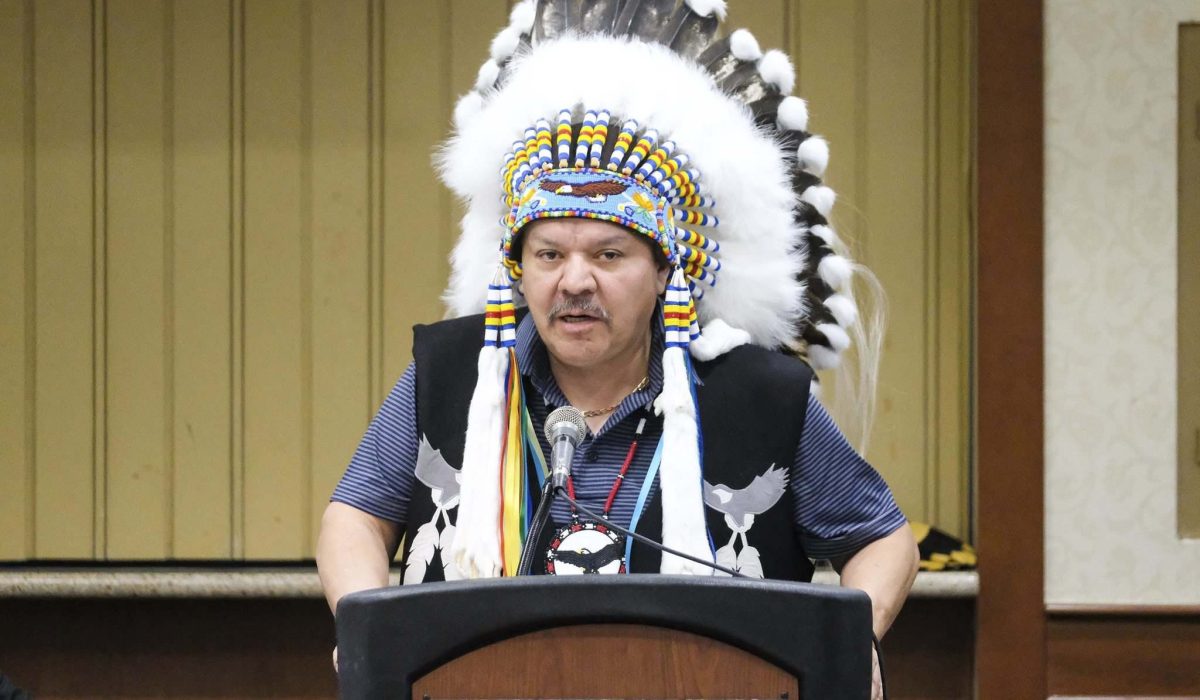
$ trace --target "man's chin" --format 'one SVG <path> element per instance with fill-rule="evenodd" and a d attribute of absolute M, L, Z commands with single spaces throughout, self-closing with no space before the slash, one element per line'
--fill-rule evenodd
<path fill-rule="evenodd" d="M 606 338 L 602 336 L 606 329 L 601 322 L 589 323 L 586 328 L 580 327 L 586 324 L 573 324 L 572 327 L 563 328 L 569 324 L 555 322 L 548 337 L 542 337 L 548 351 L 557 361 L 570 366 L 584 367 L 594 364 L 597 358 L 603 355 L 603 348 L 607 345 Z"/>

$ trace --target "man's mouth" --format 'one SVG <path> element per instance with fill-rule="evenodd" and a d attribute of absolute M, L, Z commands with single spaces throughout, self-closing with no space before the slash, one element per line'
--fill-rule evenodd
<path fill-rule="evenodd" d="M 551 322 L 559 321 L 568 325 L 584 325 L 596 322 L 607 322 L 609 316 L 602 306 L 596 303 L 568 303 L 556 304 L 548 314 Z"/>

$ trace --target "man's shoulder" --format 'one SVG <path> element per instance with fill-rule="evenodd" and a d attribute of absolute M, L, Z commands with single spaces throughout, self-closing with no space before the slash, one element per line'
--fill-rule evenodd
<path fill-rule="evenodd" d="M 813 371 L 804 361 L 792 355 L 750 344 L 746 344 L 734 348 L 710 361 L 696 363 L 697 372 L 702 377 L 714 373 L 736 373 L 747 380 L 760 379 L 767 381 L 781 382 L 796 381 L 805 385 L 813 379 Z"/>
<path fill-rule="evenodd" d="M 413 326 L 414 343 L 425 341 L 445 342 L 456 340 L 468 340 L 473 336 L 477 336 L 481 343 L 484 331 L 484 314 L 472 314 L 472 315 L 457 317 L 426 324 L 417 324 Z"/>

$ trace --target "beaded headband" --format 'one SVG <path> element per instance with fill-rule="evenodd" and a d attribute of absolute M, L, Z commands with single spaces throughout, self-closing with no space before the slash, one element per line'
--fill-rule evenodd
<path fill-rule="evenodd" d="M 626 120 L 613 140 L 609 135 L 610 112 L 587 111 L 577 132 L 573 130 L 573 109 L 559 111 L 552 152 L 550 124 L 542 119 L 525 131 L 524 140 L 514 142 L 501 171 L 502 186 L 509 213 L 504 217 L 503 262 L 513 281 L 521 277 L 520 261 L 512 257 L 515 238 L 528 223 L 538 219 L 566 217 L 595 219 L 615 223 L 647 236 L 659 247 L 669 264 L 681 266 L 697 299 L 704 293 L 694 282 L 715 286 L 721 265 L 716 255 L 720 248 L 715 240 L 696 231 L 694 227 L 716 228 L 720 222 L 709 211 L 716 203 L 703 194 L 698 170 L 688 167 L 689 156 L 678 151 L 674 141 L 659 141 L 659 133 L 652 129 L 640 130 L 637 120 Z"/>

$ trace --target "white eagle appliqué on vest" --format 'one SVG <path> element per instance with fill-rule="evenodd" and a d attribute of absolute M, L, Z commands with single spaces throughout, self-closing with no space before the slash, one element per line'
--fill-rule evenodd
<path fill-rule="evenodd" d="M 454 539 L 455 527 L 451 522 L 448 511 L 457 507 L 459 501 L 461 472 L 448 464 L 439 451 L 431 446 L 426 437 L 422 435 L 415 467 L 415 477 L 429 489 L 435 510 L 430 520 L 419 527 L 411 545 L 403 577 L 403 584 L 419 583 L 424 580 L 427 568 L 436 552 L 442 552 L 443 574 L 445 581 L 461 579 L 460 573 L 446 553 Z"/>
<path fill-rule="evenodd" d="M 707 506 L 724 514 L 724 520 L 732 532 L 729 542 L 716 550 L 716 563 L 751 577 L 763 578 L 764 574 L 758 550 L 749 544 L 748 534 L 754 523 L 754 516 L 765 512 L 775 505 L 783 495 L 787 484 L 787 471 L 772 464 L 764 474 L 757 476 L 743 489 L 734 489 L 722 484 L 713 485 L 704 481 L 704 501 Z M 715 575 L 727 575 L 717 571 Z"/>

